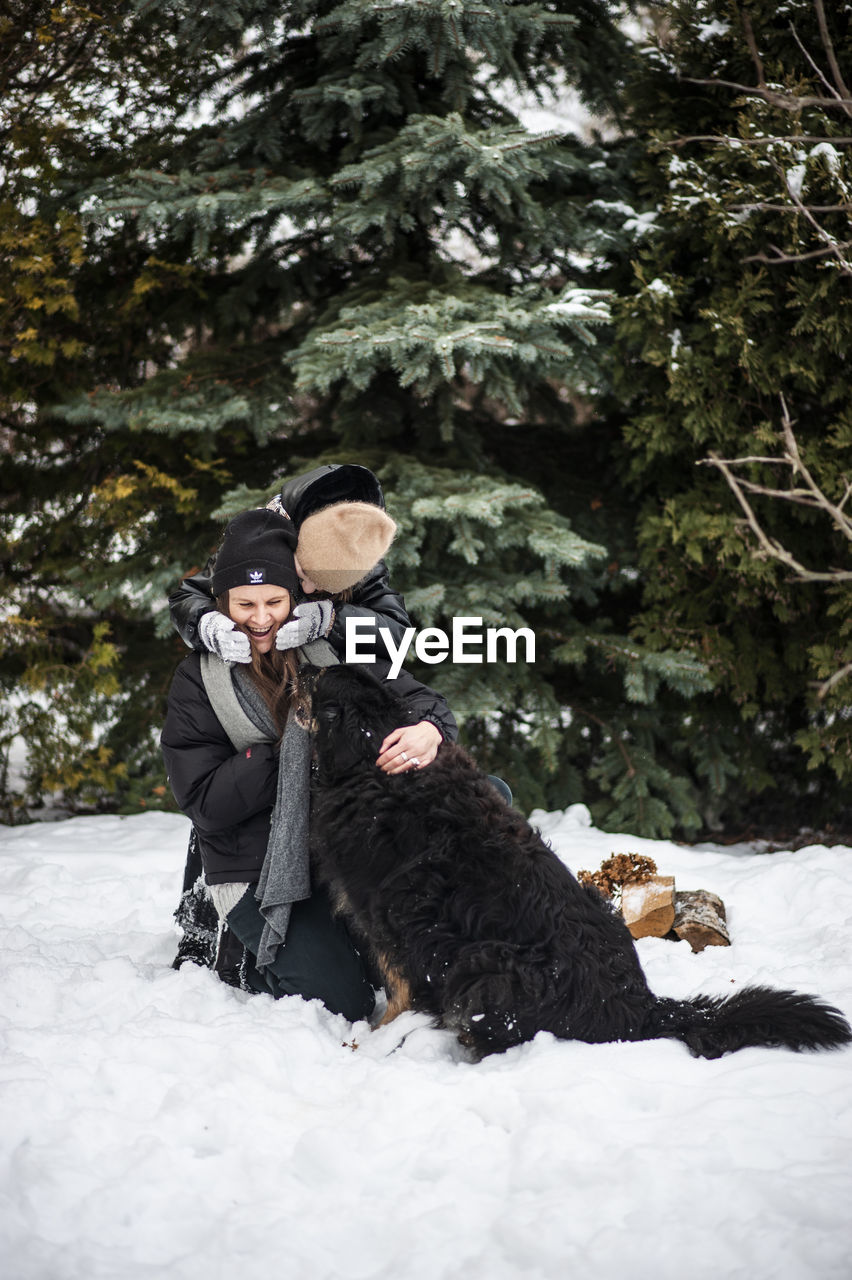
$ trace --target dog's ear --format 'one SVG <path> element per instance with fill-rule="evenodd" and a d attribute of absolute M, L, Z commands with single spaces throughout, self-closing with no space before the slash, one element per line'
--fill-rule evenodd
<path fill-rule="evenodd" d="M 358 727 L 362 735 L 368 733 L 375 743 L 395 728 L 415 722 L 417 718 L 403 698 L 369 667 L 340 664 L 325 669 L 316 682 L 313 695 L 315 712 L 320 719 L 324 718 L 324 709 L 332 702 L 338 707 L 340 714 L 339 720 Z"/>
<path fill-rule="evenodd" d="M 299 683 L 309 694 L 313 694 L 317 686 L 317 682 L 323 673 L 324 668 L 317 667 L 310 664 L 305 664 L 299 668 Z"/>
<path fill-rule="evenodd" d="M 318 677 L 313 698 L 315 733 L 315 759 L 319 784 L 331 784 L 354 769 L 365 764 L 374 765 L 384 733 L 373 718 L 374 708 L 364 683 L 350 670 L 343 666 L 334 666 Z"/>

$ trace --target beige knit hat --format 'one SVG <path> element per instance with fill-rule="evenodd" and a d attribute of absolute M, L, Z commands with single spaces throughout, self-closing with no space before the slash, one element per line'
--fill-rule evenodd
<path fill-rule="evenodd" d="M 317 511 L 305 519 L 300 526 L 296 554 L 303 573 L 320 589 L 335 594 L 354 586 L 384 557 L 396 534 L 396 524 L 381 507 L 368 503 L 355 501 L 337 503 Z"/>

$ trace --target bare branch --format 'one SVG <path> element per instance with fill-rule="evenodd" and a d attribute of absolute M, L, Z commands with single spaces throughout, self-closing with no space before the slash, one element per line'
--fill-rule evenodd
<path fill-rule="evenodd" d="M 758 483 L 738 476 L 737 483 L 746 491 L 761 496 L 790 501 L 795 504 L 819 508 L 823 505 L 806 489 L 786 488 L 782 489 Z M 719 466 L 736 467 L 747 462 L 780 465 L 792 465 L 789 459 L 754 458 L 748 459 L 720 459 L 713 455 L 715 465 Z"/>
<path fill-rule="evenodd" d="M 712 453 L 707 459 L 701 460 L 701 464 L 713 466 L 720 470 L 745 514 L 746 520 L 757 540 L 760 549 L 756 554 L 759 559 L 773 559 L 789 568 L 797 580 L 804 582 L 829 582 L 852 581 L 852 570 L 837 570 L 819 571 L 809 569 L 799 561 L 780 543 L 767 535 L 746 496 L 747 484 L 734 475 L 729 465 Z M 764 491 L 770 496 L 780 496 L 773 491 Z"/>
<path fill-rule="evenodd" d="M 794 24 L 790 22 L 790 30 L 797 45 L 814 72 L 819 78 L 832 96 L 839 99 L 842 96 L 837 89 L 828 79 L 809 52 L 800 38 Z"/>
<path fill-rule="evenodd" d="M 792 212 L 799 213 L 799 210 L 783 204 L 773 204 L 766 202 L 747 202 L 749 203 L 733 204 L 727 207 L 733 211 L 747 211 Z M 803 207 L 812 213 L 843 212 L 852 213 L 852 203 L 846 203 L 820 206 L 808 204 Z"/>
<path fill-rule="evenodd" d="M 720 134 L 711 135 L 688 135 L 666 142 L 665 147 L 674 149 L 693 142 L 706 142 L 741 146 L 764 146 L 782 143 L 831 143 L 841 145 L 852 144 L 852 136 L 837 136 L 804 134 L 764 136 L 751 138 Z"/>
<path fill-rule="evenodd" d="M 751 494 L 782 500 L 825 512 L 838 532 L 852 543 L 852 518 L 844 509 L 852 491 L 852 482 L 844 478 L 844 492 L 839 502 L 833 502 L 815 480 L 802 458 L 786 402 L 782 394 L 780 398 L 782 413 L 782 428 L 785 450 L 781 457 L 750 456 L 727 460 L 714 453 L 698 464 L 712 466 L 720 471 L 744 513 L 748 525 L 758 542 L 758 558 L 774 559 L 791 570 L 795 578 L 800 581 L 838 583 L 852 580 L 852 570 L 833 568 L 825 571 L 809 569 L 798 560 L 779 542 L 767 534 L 747 496 Z M 791 470 L 791 478 L 799 476 L 802 486 L 780 489 L 750 481 L 736 474 L 734 468 L 752 464 L 789 466 Z"/>
<path fill-rule="evenodd" d="M 852 249 L 852 241 L 839 242 L 834 246 L 830 246 L 800 254 L 789 254 L 773 245 L 768 246 L 773 250 L 773 257 L 763 252 L 742 258 L 742 262 L 761 262 L 769 264 L 797 263 L 820 257 L 836 256 L 836 250 Z M 840 262 L 845 274 L 852 273 L 846 263 Z"/>
<path fill-rule="evenodd" d="M 701 465 L 711 465 L 720 470 L 745 514 L 746 520 L 757 540 L 760 550 L 756 553 L 759 559 L 773 559 L 789 568 L 797 580 L 805 582 L 829 582 L 852 581 L 852 570 L 837 570 L 819 571 L 809 569 L 799 561 L 780 543 L 766 533 L 746 496 L 746 490 L 750 488 L 749 484 L 733 474 L 730 465 L 712 453 L 708 458 L 701 460 Z M 771 497 L 781 496 L 777 491 L 757 489 L 762 492 Z"/>
<path fill-rule="evenodd" d="M 782 168 L 775 160 L 770 159 L 793 204 L 812 226 L 818 238 L 836 258 L 843 273 L 852 276 L 852 265 L 844 256 L 844 252 L 849 246 L 849 242 L 838 242 L 819 223 L 794 189 Z"/>
<path fill-rule="evenodd" d="M 814 0 L 814 6 L 816 11 L 821 37 L 826 54 L 838 91 L 838 97 L 839 101 L 849 100 L 852 95 L 846 85 L 842 76 L 828 28 L 823 0 Z M 847 114 L 852 114 L 852 111 L 847 110 Z"/>
<path fill-rule="evenodd" d="M 833 673 L 831 677 L 817 685 L 817 696 L 819 700 L 823 700 L 834 687 L 850 675 L 852 675 L 852 663 L 849 663 Z"/>
<path fill-rule="evenodd" d="M 794 467 L 794 474 L 799 473 L 805 482 L 806 488 L 821 508 L 827 512 L 835 526 L 852 543 L 852 520 L 843 510 L 850 493 L 850 482 L 844 477 L 846 491 L 839 504 L 833 503 L 819 486 L 802 460 L 789 412 L 784 396 L 780 395 L 782 410 L 782 423 L 787 454 Z"/>
<path fill-rule="evenodd" d="M 783 458 L 762 456 L 746 456 L 733 459 L 716 459 L 720 462 L 730 466 L 736 466 L 750 464 L 764 464 L 791 465 L 791 460 L 787 458 Z"/>
<path fill-rule="evenodd" d="M 797 114 L 807 107 L 817 107 L 823 110 L 839 108 L 849 115 L 852 106 L 852 98 L 829 98 L 819 95 L 800 95 L 785 90 L 764 88 L 757 86 L 751 86 L 718 78 L 703 78 L 681 77 L 683 82 L 706 87 L 726 87 L 748 96 L 756 96 L 782 110 Z"/>
<path fill-rule="evenodd" d="M 763 64 L 762 60 L 760 56 L 752 25 L 748 12 L 744 9 L 742 12 L 742 22 L 747 44 L 757 71 L 758 84 L 762 87 L 766 87 L 766 82 Z"/>

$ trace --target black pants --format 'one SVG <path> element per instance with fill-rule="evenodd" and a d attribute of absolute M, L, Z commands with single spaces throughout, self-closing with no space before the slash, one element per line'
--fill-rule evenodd
<path fill-rule="evenodd" d="M 276 999 L 288 995 L 299 995 L 307 999 L 318 998 L 332 1012 L 341 1013 L 352 1022 L 369 1017 L 375 1005 L 374 992 L 363 963 L 343 922 L 333 916 L 328 896 L 322 888 L 312 890 L 311 897 L 293 905 L 285 943 L 278 951 L 275 961 L 261 974 L 251 962 L 257 955 L 264 922 L 254 895 L 254 886 L 248 886 L 247 891 L 227 916 L 227 927 L 250 953 L 247 980 L 252 989 L 269 991 Z"/>

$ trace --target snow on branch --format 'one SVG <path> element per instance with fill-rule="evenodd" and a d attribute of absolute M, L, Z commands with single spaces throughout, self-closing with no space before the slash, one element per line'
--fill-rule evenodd
<path fill-rule="evenodd" d="M 812 69 L 825 87 L 829 96 L 800 94 L 767 83 L 763 64 L 748 12 L 744 10 L 741 14 L 744 34 L 756 71 L 758 83 L 754 86 L 716 78 L 702 79 L 685 77 L 686 82 L 704 86 L 716 85 L 729 88 L 746 95 L 760 98 L 773 107 L 796 114 L 809 107 L 817 107 L 822 110 L 839 110 L 852 118 L 852 95 L 843 78 L 828 27 L 823 0 L 812 0 L 825 55 L 834 83 L 823 73 L 800 39 L 794 25 L 789 24 L 793 37 Z"/>
<path fill-rule="evenodd" d="M 741 10 L 742 34 L 754 67 L 755 83 L 751 85 L 719 78 L 685 78 L 689 83 L 722 87 L 767 104 L 771 108 L 796 117 L 790 135 L 776 129 L 769 135 L 759 125 L 752 136 L 744 125 L 741 136 L 721 135 L 693 135 L 675 139 L 669 144 L 673 149 L 701 141 L 737 151 L 749 148 L 769 148 L 768 157 L 757 162 L 759 167 L 772 166 L 780 189 L 774 198 L 757 192 L 755 200 L 742 199 L 728 206 L 730 214 L 746 216 L 752 213 L 791 214 L 810 230 L 811 244 L 795 243 L 782 247 L 771 242 L 742 260 L 747 263 L 796 264 L 819 259 L 845 277 L 852 277 L 852 220 L 852 196 L 848 179 L 844 177 L 843 152 L 852 142 L 852 136 L 794 132 L 806 111 L 817 108 L 826 120 L 835 110 L 852 119 L 852 94 L 843 76 L 826 19 L 824 0 L 812 0 L 822 51 L 819 58 L 812 55 L 793 23 L 789 24 L 791 35 L 816 86 L 811 94 L 768 81 L 759 48 L 748 12 Z M 815 190 L 811 199 L 805 189 L 819 174 L 820 198 Z M 801 150 L 808 143 L 810 152 Z"/>

